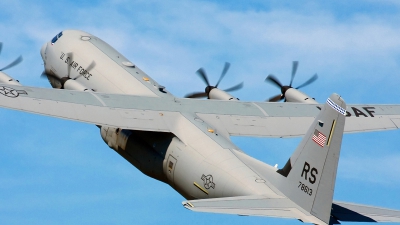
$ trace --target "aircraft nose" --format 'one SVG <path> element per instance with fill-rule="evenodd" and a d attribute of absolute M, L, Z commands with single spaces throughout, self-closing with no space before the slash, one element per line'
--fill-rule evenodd
<path fill-rule="evenodd" d="M 43 60 L 44 62 L 45 58 L 45 54 L 47 46 L 47 43 L 45 43 L 41 48 L 40 53 Z"/>

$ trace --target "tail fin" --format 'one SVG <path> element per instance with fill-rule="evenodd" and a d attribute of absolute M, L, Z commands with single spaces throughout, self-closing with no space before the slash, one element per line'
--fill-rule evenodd
<path fill-rule="evenodd" d="M 332 94 L 313 123 L 310 127 L 303 139 L 283 169 L 276 171 L 286 178 L 280 180 L 278 186 L 286 196 L 302 208 L 324 222 L 329 223 L 330 216 L 338 163 L 344 127 L 345 123 L 346 105 L 343 99 L 337 94 Z"/>

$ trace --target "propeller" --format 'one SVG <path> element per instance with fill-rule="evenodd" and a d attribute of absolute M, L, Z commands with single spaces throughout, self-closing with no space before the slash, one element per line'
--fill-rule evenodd
<path fill-rule="evenodd" d="M 13 67 L 17 65 L 23 61 L 23 57 L 21 56 L 20 56 L 12 62 L 6 66 L 0 69 L 0 71 L 3 71 Z M 0 55 L 1 53 L 3 44 L 4 43 L 0 42 Z"/>
<path fill-rule="evenodd" d="M 84 73 L 81 73 L 77 76 L 75 78 L 71 78 L 71 70 L 72 66 L 69 64 L 73 61 L 74 55 L 71 51 L 70 53 L 66 53 L 67 58 L 70 58 L 68 59 L 67 68 L 67 76 L 59 78 L 56 75 L 52 74 L 47 74 L 44 70 L 42 73 L 40 77 L 43 78 L 47 79 L 50 76 L 55 79 L 59 81 L 61 84 L 61 89 L 65 88 L 64 87 L 64 83 L 68 80 L 73 79 L 71 80 L 75 80 L 84 75 Z M 96 62 L 94 61 L 92 61 L 86 69 L 87 72 L 89 72 L 96 66 Z"/>
<path fill-rule="evenodd" d="M 277 78 L 273 75 L 272 74 L 268 75 L 265 81 L 270 83 L 276 86 L 281 89 L 281 94 L 279 94 L 268 99 L 267 101 L 272 102 L 276 102 L 285 99 L 285 94 L 288 89 L 293 88 L 292 84 L 298 67 L 298 61 L 293 61 L 292 68 L 291 78 L 290 83 L 289 85 L 282 85 L 278 78 Z M 319 75 L 315 74 L 312 77 L 302 84 L 296 87 L 295 89 L 299 89 L 308 85 L 312 83 L 316 80 L 317 80 L 318 76 Z"/>
<path fill-rule="evenodd" d="M 73 60 L 73 54 L 71 51 L 70 53 L 66 53 L 67 59 L 68 59 L 68 63 L 66 63 L 67 65 L 67 76 L 65 77 L 59 78 L 53 74 L 49 74 L 44 71 L 42 73 L 40 77 L 43 78 L 47 79 L 48 76 L 50 76 L 57 80 L 61 82 L 62 80 L 66 80 L 70 79 L 70 75 L 71 69 L 72 66 L 70 64 Z"/>
<path fill-rule="evenodd" d="M 212 89 L 217 88 L 229 69 L 230 65 L 230 63 L 226 62 L 224 66 L 223 70 L 218 81 L 215 86 L 210 85 L 210 83 L 206 74 L 205 70 L 202 68 L 201 68 L 198 70 L 196 72 L 204 82 L 207 85 L 204 92 L 196 92 L 185 95 L 185 98 L 199 98 L 208 97 L 209 99 L 209 94 Z M 243 82 L 240 83 L 224 90 L 222 91 L 228 92 L 235 91 L 241 89 L 243 86 Z"/>

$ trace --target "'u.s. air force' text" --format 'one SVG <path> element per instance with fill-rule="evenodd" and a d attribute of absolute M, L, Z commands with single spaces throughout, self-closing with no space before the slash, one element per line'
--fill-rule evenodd
<path fill-rule="evenodd" d="M 62 52 L 61 53 L 60 59 L 64 61 L 67 64 L 73 69 L 76 71 L 82 76 L 88 80 L 93 75 L 90 72 L 81 66 L 78 67 L 79 63 L 75 61 L 69 56 L 66 54 Z M 68 57 L 65 57 L 66 56 Z"/>

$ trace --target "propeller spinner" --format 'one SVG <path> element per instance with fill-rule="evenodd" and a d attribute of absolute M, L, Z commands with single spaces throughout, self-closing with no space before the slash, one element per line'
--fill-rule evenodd
<path fill-rule="evenodd" d="M 185 98 L 201 98 L 205 97 L 210 98 L 210 91 L 213 89 L 218 88 L 218 86 L 226 74 L 230 66 L 230 63 L 226 62 L 224 66 L 223 70 L 219 79 L 215 86 L 210 85 L 208 78 L 204 69 L 202 68 L 201 68 L 196 72 L 205 83 L 207 85 L 204 92 L 197 92 L 191 93 L 186 95 Z M 238 90 L 242 88 L 243 86 L 243 82 L 240 83 L 224 90 L 222 91 L 226 92 L 229 92 Z"/>
<path fill-rule="evenodd" d="M 286 95 L 287 90 L 293 88 L 292 85 L 298 66 L 298 61 L 293 61 L 292 67 L 292 71 L 290 83 L 289 85 L 282 85 L 282 83 L 273 75 L 272 74 L 268 75 L 265 81 L 273 84 L 281 89 L 281 94 L 279 94 L 268 99 L 267 101 L 272 102 L 276 102 L 282 100 L 286 98 L 285 93 Z M 299 89 L 308 85 L 312 83 L 316 80 L 317 80 L 318 76 L 317 74 L 314 74 L 311 78 L 302 84 L 295 88 L 293 89 Z"/>

